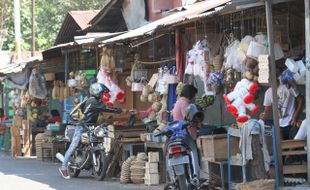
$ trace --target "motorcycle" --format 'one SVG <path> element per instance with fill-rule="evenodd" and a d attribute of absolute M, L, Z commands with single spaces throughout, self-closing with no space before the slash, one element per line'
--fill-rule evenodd
<path fill-rule="evenodd" d="M 191 124 L 187 121 L 176 121 L 166 126 L 164 130 L 160 133 L 156 133 L 155 136 L 167 136 L 166 147 L 166 159 L 168 182 L 166 186 L 165 185 L 165 190 L 171 189 L 182 190 L 187 190 L 191 189 L 195 190 L 202 189 L 202 181 L 198 177 L 194 175 L 194 161 L 193 152 L 186 142 L 186 132 L 183 130 Z"/>
<path fill-rule="evenodd" d="M 94 178 L 99 181 L 104 180 L 109 163 L 109 155 L 105 150 L 103 142 L 105 137 L 107 136 L 107 132 L 106 125 L 102 124 L 98 126 L 94 125 L 84 125 L 83 128 L 85 129 L 81 136 L 80 143 L 71 157 L 68 167 L 69 167 L 70 176 L 75 177 L 79 176 L 81 170 L 85 169 L 86 170 L 92 170 Z M 65 137 L 70 142 L 73 136 L 74 130 L 72 133 L 72 127 L 75 127 L 70 125 L 66 127 Z M 57 153 L 56 157 L 63 162 L 63 156 L 59 153 Z"/>

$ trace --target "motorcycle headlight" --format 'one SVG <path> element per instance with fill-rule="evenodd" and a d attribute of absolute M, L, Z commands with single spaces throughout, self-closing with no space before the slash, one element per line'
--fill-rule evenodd
<path fill-rule="evenodd" d="M 97 137 L 99 137 L 103 138 L 105 135 L 105 131 L 101 126 L 97 126 L 99 127 L 96 127 L 94 131 L 94 135 Z"/>

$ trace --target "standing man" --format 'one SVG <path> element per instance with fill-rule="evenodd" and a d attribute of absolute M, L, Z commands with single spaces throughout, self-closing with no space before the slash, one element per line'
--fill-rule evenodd
<path fill-rule="evenodd" d="M 290 135 L 290 131 L 292 127 L 297 127 L 297 123 L 299 115 L 303 107 L 304 101 L 304 96 L 300 94 L 296 88 L 297 87 L 295 81 L 293 77 L 293 73 L 286 69 L 281 75 L 277 81 L 278 85 L 277 91 L 279 107 L 279 121 L 280 129 L 282 140 L 293 139 L 292 135 Z M 268 116 L 272 111 L 272 88 L 270 88 L 265 92 L 264 103 L 265 109 L 261 116 L 261 119 L 266 120 Z"/>

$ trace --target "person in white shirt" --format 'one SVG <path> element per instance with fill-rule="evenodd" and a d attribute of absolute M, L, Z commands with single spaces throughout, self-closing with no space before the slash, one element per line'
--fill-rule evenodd
<path fill-rule="evenodd" d="M 301 124 L 297 133 L 294 138 L 294 140 L 305 140 L 307 136 L 307 128 L 306 119 L 304 119 Z"/>
<path fill-rule="evenodd" d="M 303 95 L 300 94 L 296 88 L 296 83 L 294 82 L 293 75 L 289 70 L 285 70 L 281 75 L 280 80 L 277 81 L 278 83 L 277 93 L 278 97 L 279 122 L 282 140 L 292 139 L 294 137 L 290 137 L 290 131 L 292 127 L 297 127 L 297 123 L 299 115 L 303 107 L 304 99 Z M 272 109 L 272 88 L 270 88 L 265 92 L 264 103 L 265 108 L 261 118 L 264 119 L 269 115 Z"/>

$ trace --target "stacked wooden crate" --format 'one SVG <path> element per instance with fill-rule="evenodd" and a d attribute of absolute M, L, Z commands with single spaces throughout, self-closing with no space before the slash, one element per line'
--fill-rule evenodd
<path fill-rule="evenodd" d="M 126 126 L 119 126 L 109 125 L 108 128 L 108 137 L 117 139 L 121 139 L 124 138 L 128 140 L 129 139 L 139 139 L 140 142 L 140 134 L 147 132 L 145 130 L 145 129 L 144 125 L 136 125 L 132 127 Z"/>
<path fill-rule="evenodd" d="M 159 152 L 148 152 L 148 162 L 146 162 L 145 167 L 145 175 L 144 180 L 146 185 L 158 185 L 159 183 L 159 172 L 158 168 L 159 158 Z"/>

